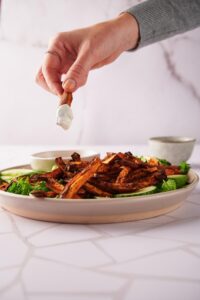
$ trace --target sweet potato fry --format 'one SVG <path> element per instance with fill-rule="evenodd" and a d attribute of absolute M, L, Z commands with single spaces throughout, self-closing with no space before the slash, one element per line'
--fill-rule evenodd
<path fill-rule="evenodd" d="M 63 192 L 61 194 L 61 198 L 72 198 L 78 191 L 95 173 L 98 169 L 101 164 L 102 164 L 100 159 L 97 157 L 90 162 L 88 166 L 87 166 L 79 173 L 74 176 L 66 185 Z"/>
<path fill-rule="evenodd" d="M 5 191 L 6 191 L 9 185 L 10 184 L 6 182 L 2 182 L 1 184 L 0 182 L 0 190 Z"/>
<path fill-rule="evenodd" d="M 86 161 L 71 161 L 70 164 L 69 171 L 72 172 L 77 172 L 82 170 L 90 163 Z"/>
<path fill-rule="evenodd" d="M 32 195 L 35 197 L 40 198 L 46 198 L 44 197 L 51 198 L 55 198 L 57 195 L 58 194 L 52 191 L 47 191 L 47 192 L 40 190 L 42 191 L 38 190 L 35 190 L 37 191 L 32 191 L 31 194 Z"/>
<path fill-rule="evenodd" d="M 114 161 L 114 160 L 118 158 L 118 153 L 107 153 L 107 157 L 102 160 L 103 163 L 105 164 L 109 164 Z"/>
<path fill-rule="evenodd" d="M 136 169 L 140 167 L 142 164 L 143 166 L 143 162 L 141 160 L 135 159 L 131 159 L 123 158 L 121 161 L 121 163 L 122 165 L 131 167 L 132 169 Z"/>
<path fill-rule="evenodd" d="M 180 168 L 177 166 L 172 165 L 170 166 L 165 166 L 165 171 L 167 175 L 171 175 L 180 174 Z"/>
<path fill-rule="evenodd" d="M 58 193 L 58 194 L 63 192 L 64 188 L 64 185 L 61 184 L 54 179 L 52 178 L 47 178 L 46 182 L 46 186 L 52 191 Z"/>
<path fill-rule="evenodd" d="M 96 196 L 105 197 L 109 197 L 112 195 L 109 193 L 104 191 L 99 188 L 96 187 L 90 183 L 89 184 L 88 182 L 84 184 L 84 187 L 87 191 Z"/>
<path fill-rule="evenodd" d="M 136 180 L 132 182 L 124 183 L 115 183 L 117 182 L 111 183 L 113 182 L 97 181 L 95 183 L 93 179 L 92 183 L 96 186 L 107 192 L 114 194 L 119 193 L 128 193 L 136 191 L 144 187 L 150 186 L 159 183 L 162 179 L 166 179 L 166 174 L 162 171 L 158 171 L 160 172 L 156 172 L 152 175 L 149 175 L 139 180 Z"/>
<path fill-rule="evenodd" d="M 81 159 L 80 154 L 79 154 L 76 152 L 74 152 L 71 156 L 72 160 L 75 161 L 81 161 Z"/>
<path fill-rule="evenodd" d="M 98 174 L 103 173 L 103 174 L 108 172 L 110 170 L 110 166 L 108 164 L 102 163 L 98 170 Z"/>
<path fill-rule="evenodd" d="M 156 167 L 146 167 L 144 168 L 139 168 L 128 173 L 130 174 L 127 177 L 126 182 L 133 182 L 145 177 L 158 171 L 160 169 Z"/>
<path fill-rule="evenodd" d="M 116 180 L 116 183 L 121 183 L 125 182 L 128 175 L 131 169 L 129 168 L 131 167 L 123 167 L 120 172 Z"/>
<path fill-rule="evenodd" d="M 71 155 L 72 159 L 72 160 L 65 161 L 60 157 L 55 159 L 55 161 L 58 167 L 63 171 L 65 175 L 69 175 L 66 173 L 71 172 L 76 172 L 81 170 L 86 167 L 89 163 L 90 162 L 85 161 L 81 161 L 80 159 L 80 155 L 77 153 L 75 153 Z"/>
<path fill-rule="evenodd" d="M 153 185 L 155 185 L 162 181 L 162 180 L 167 178 L 167 177 L 164 171 L 162 170 L 160 170 L 158 171 L 153 174 L 146 176 L 146 177 L 139 180 L 138 181 L 136 184 L 137 189 L 139 189 Z"/>
<path fill-rule="evenodd" d="M 118 183 L 112 182 L 100 181 L 96 181 L 98 182 L 92 183 L 96 186 L 104 191 L 105 191 L 112 194 L 121 193 L 125 192 L 125 193 L 129 192 L 133 192 L 137 190 L 137 188 L 134 183 Z"/>
<path fill-rule="evenodd" d="M 69 166 L 69 162 L 65 163 L 63 159 L 60 157 L 59 157 L 55 159 L 55 162 L 59 169 L 60 168 L 64 173 L 69 170 L 70 164 Z"/>
<path fill-rule="evenodd" d="M 44 180 L 45 182 L 48 178 L 52 178 L 56 179 L 60 177 L 61 177 L 61 176 L 63 173 L 63 171 L 59 168 L 56 169 L 51 172 L 48 172 L 44 174 L 36 174 L 31 176 L 30 178 L 30 182 L 35 183 L 33 182 L 42 181 Z"/>
<path fill-rule="evenodd" d="M 82 198 L 78 193 L 74 195 L 72 199 L 81 199 Z"/>

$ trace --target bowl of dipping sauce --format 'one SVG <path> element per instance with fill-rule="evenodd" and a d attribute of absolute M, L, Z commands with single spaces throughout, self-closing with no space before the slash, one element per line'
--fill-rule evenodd
<path fill-rule="evenodd" d="M 195 138 L 178 136 L 163 136 L 161 137 L 151 137 L 149 140 L 149 144 L 150 154 L 161 159 L 165 159 L 171 163 L 174 164 L 178 164 L 183 161 L 187 161 L 190 157 L 191 155 L 196 141 Z"/>
<path fill-rule="evenodd" d="M 99 158 L 100 154 L 99 153 L 92 150 L 87 150 L 74 149 L 70 150 L 64 150 L 46 151 L 32 154 L 31 157 L 30 163 L 33 170 L 37 170 L 44 171 L 48 172 L 52 170 L 52 169 L 55 164 L 55 158 L 60 157 L 62 157 L 63 160 L 67 160 L 71 159 L 71 155 L 76 152 L 80 155 L 81 159 L 81 160 L 85 160 L 89 161 L 98 156 Z"/>

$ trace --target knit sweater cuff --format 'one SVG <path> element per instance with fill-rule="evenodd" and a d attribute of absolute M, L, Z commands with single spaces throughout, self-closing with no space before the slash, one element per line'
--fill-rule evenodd
<path fill-rule="evenodd" d="M 181 33 L 185 31 L 190 30 L 200 25 L 200 0 L 190 0 L 192 1 L 184 0 L 149 0 L 134 6 L 127 10 L 125 12 L 130 14 L 135 17 L 139 25 L 140 37 L 138 48 L 151 44 L 156 42 L 170 37 L 176 34 Z"/>

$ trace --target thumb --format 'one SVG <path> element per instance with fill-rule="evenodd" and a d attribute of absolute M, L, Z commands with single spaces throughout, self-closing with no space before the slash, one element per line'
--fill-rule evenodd
<path fill-rule="evenodd" d="M 62 83 L 63 89 L 67 92 L 73 92 L 77 89 L 85 84 L 87 80 L 88 74 L 90 70 L 91 67 L 90 66 L 87 62 L 87 58 L 85 58 L 82 56 L 83 57 L 78 57 L 66 74 L 63 79 L 64 79 L 63 84 Z"/>

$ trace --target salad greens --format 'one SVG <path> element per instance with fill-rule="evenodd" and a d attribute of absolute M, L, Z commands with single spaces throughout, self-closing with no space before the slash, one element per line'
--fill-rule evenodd
<path fill-rule="evenodd" d="M 46 185 L 46 184 L 45 180 L 35 184 L 30 183 L 29 179 L 31 175 L 40 174 L 45 173 L 42 171 L 36 171 L 25 169 L 11 169 L 3 171 L 0 174 L 0 181 L 6 182 L 10 184 L 9 185 L 7 191 L 7 192 L 24 195 L 28 195 L 34 190 L 36 190 L 49 191 L 49 190 Z"/>
<path fill-rule="evenodd" d="M 173 190 L 176 190 L 177 188 L 175 180 L 171 179 L 166 179 L 168 180 L 164 180 L 161 186 L 160 191 L 165 192 Z"/>
<path fill-rule="evenodd" d="M 190 168 L 190 165 L 184 161 L 180 163 L 179 166 L 180 169 L 182 174 L 187 174 Z"/>
<path fill-rule="evenodd" d="M 171 163 L 164 159 L 159 159 L 158 157 L 158 161 L 163 165 L 167 166 L 171 165 Z"/>
<path fill-rule="evenodd" d="M 41 181 L 41 182 L 34 185 L 29 183 L 29 178 L 27 177 L 25 178 L 20 178 L 16 181 L 13 181 L 10 186 L 9 186 L 7 191 L 11 193 L 19 194 L 24 195 L 28 195 L 34 190 L 41 190 L 46 192 L 49 191 L 49 190 L 46 185 L 46 183 L 45 181 Z"/>
<path fill-rule="evenodd" d="M 14 179 L 21 176 L 26 176 L 24 175 L 30 176 L 36 174 L 41 174 L 45 172 L 43 171 L 35 171 L 27 169 L 11 169 L 3 171 L 0 174 L 0 179 L 3 181 L 5 181 L 9 183 Z"/>

